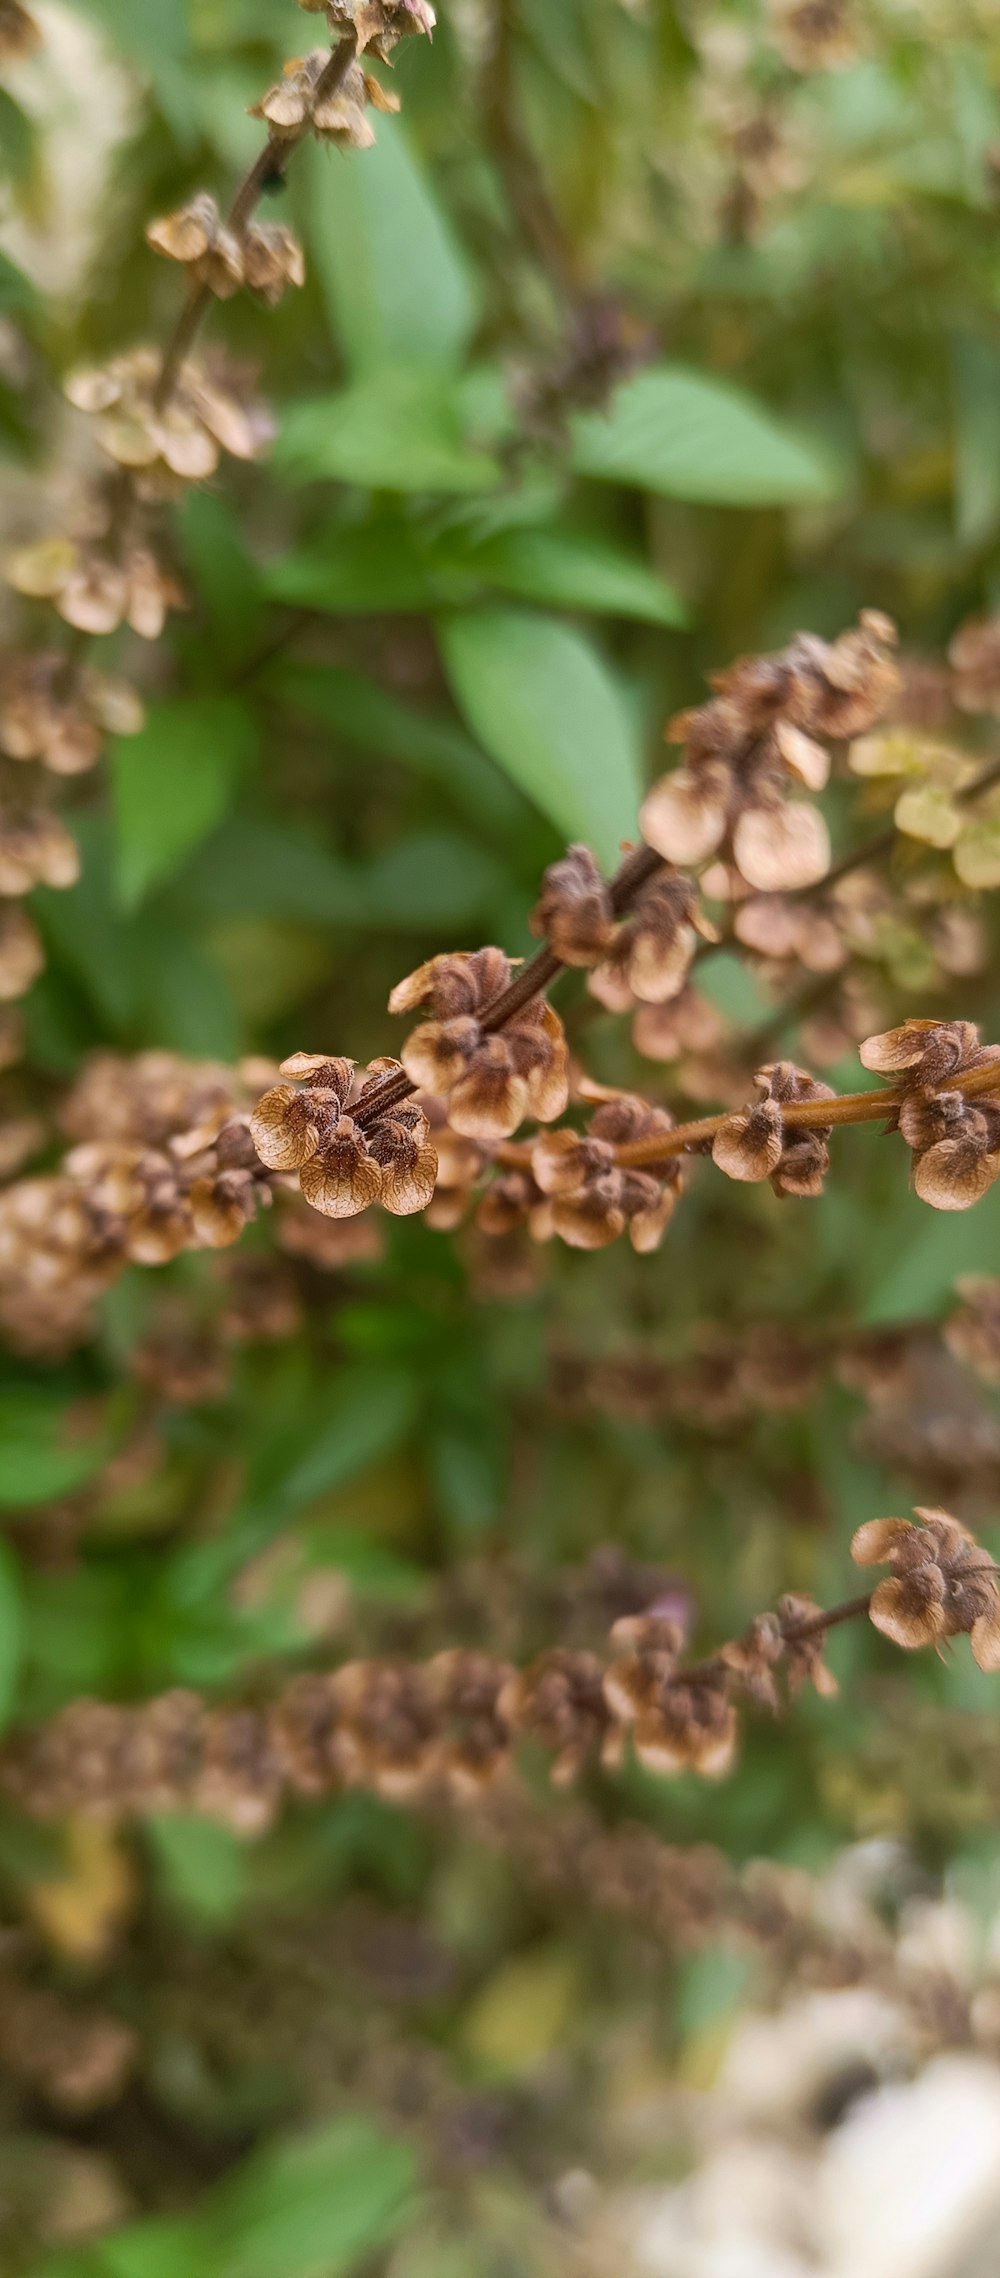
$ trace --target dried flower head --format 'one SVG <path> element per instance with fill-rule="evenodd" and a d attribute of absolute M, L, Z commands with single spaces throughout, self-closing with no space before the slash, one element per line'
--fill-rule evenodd
<path fill-rule="evenodd" d="M 402 1064 L 413 1083 L 448 1100 L 448 1120 L 458 1134 L 487 1144 L 510 1136 L 527 1116 L 548 1123 L 564 1111 L 568 1095 L 568 1059 L 561 1021 L 543 997 L 535 997 L 499 1030 L 489 1029 L 486 1015 L 511 980 L 512 963 L 500 949 L 489 948 L 435 957 L 395 987 L 388 1008 L 397 1014 L 426 1004 L 433 1016 L 413 1030 L 402 1051 Z"/>
<path fill-rule="evenodd" d="M 615 1150 L 622 1145 L 667 1134 L 674 1126 L 669 1112 L 632 1095 L 611 1093 L 596 1110 L 584 1134 L 564 1129 L 540 1136 L 532 1151 L 532 1173 L 538 1188 L 550 1199 L 550 1226 L 569 1246 L 584 1249 L 604 1248 L 628 1229 L 632 1247 L 643 1253 L 657 1248 L 672 1216 L 684 1182 L 681 1157 L 668 1157 L 654 1172 L 619 1166 Z"/>
<path fill-rule="evenodd" d="M 288 285 L 301 286 L 305 280 L 305 265 L 301 244 L 286 225 L 251 221 L 237 234 L 223 222 L 215 199 L 201 191 L 182 208 L 147 225 L 146 240 L 157 251 L 187 267 L 194 282 L 226 300 L 244 286 L 258 293 L 270 307 L 276 305 Z"/>
<path fill-rule="evenodd" d="M 604 962 L 592 973 L 589 985 L 593 994 L 611 1010 L 629 1011 L 634 1003 L 662 1004 L 679 995 L 686 984 L 699 932 L 708 940 L 718 938 L 701 911 L 697 888 L 692 880 L 673 872 L 656 877 L 638 894 L 630 918 L 617 929 Z"/>
<path fill-rule="evenodd" d="M 437 1163 L 425 1114 L 409 1099 L 360 1124 L 351 1110 L 370 1107 L 386 1077 L 400 1071 L 400 1062 L 377 1059 L 358 1077 L 354 1062 L 298 1052 L 280 1065 L 286 1081 L 269 1089 L 259 1101 L 249 1125 L 260 1160 L 272 1170 L 298 1172 L 302 1195 L 313 1208 L 332 1218 L 352 1218 L 378 1201 L 394 1215 L 408 1215 L 425 1208 L 433 1195 Z"/>
<path fill-rule="evenodd" d="M 417 35 L 431 36 L 436 24 L 435 13 L 428 0 L 298 0 L 309 12 L 318 12 L 324 5 L 331 25 L 339 29 L 354 28 L 359 52 L 368 50 L 385 59 L 401 38 Z"/>
<path fill-rule="evenodd" d="M 961 710 L 976 713 L 1000 713 L 1000 616 L 968 619 L 954 635 L 948 650 L 948 659 L 952 668 L 954 700 Z"/>
<path fill-rule="evenodd" d="M 57 652 L 30 652 L 0 662 L 0 748 L 11 760 L 39 760 L 53 773 L 63 776 L 84 772 L 97 763 L 105 734 L 134 734 L 142 727 L 145 712 L 132 686 L 87 667 L 68 666 L 65 654 Z"/>
<path fill-rule="evenodd" d="M 649 1770 L 669 1774 L 691 1769 L 705 1777 L 722 1778 L 732 1766 L 738 1739 L 738 1725 L 730 1694 L 731 1674 L 723 1665 L 686 1676 L 677 1666 L 684 1641 L 684 1630 L 674 1620 L 640 1615 L 614 1624 L 611 1643 L 622 1650 L 605 1673 L 605 1699 L 619 1727 L 631 1730 L 636 1755 Z"/>
<path fill-rule="evenodd" d="M 548 939 L 555 954 L 567 965 L 587 967 L 598 963 L 610 945 L 615 931 L 614 913 L 607 884 L 589 847 L 576 843 L 545 871 L 541 894 L 530 921 L 533 934 Z"/>
<path fill-rule="evenodd" d="M 241 459 L 253 459 L 273 436 L 273 421 L 239 381 L 229 376 L 220 365 L 209 367 L 190 357 L 180 370 L 168 403 L 160 407 L 155 399 L 162 361 L 155 348 L 141 346 L 99 368 L 76 370 L 65 381 L 65 393 L 74 407 L 95 418 L 98 442 L 114 463 L 131 470 L 140 495 L 157 498 L 183 483 L 204 481 L 215 472 L 222 451 Z"/>
<path fill-rule="evenodd" d="M 980 1045 L 977 1027 L 966 1021 L 938 1022 L 913 1018 L 896 1029 L 866 1039 L 859 1049 L 863 1065 L 896 1081 L 905 1094 L 895 1120 L 914 1157 L 914 1186 L 921 1198 L 938 1209 L 962 1210 L 977 1202 L 1000 1174 L 1000 1105 L 985 1097 L 968 1102 L 961 1091 L 962 1077 L 1000 1062 L 1000 1048 Z"/>
<path fill-rule="evenodd" d="M 850 1550 L 858 1565 L 890 1565 L 893 1574 L 875 1587 L 870 1606 L 870 1619 L 890 1640 L 906 1649 L 914 1649 L 968 1632 L 974 1656 L 982 1670 L 1000 1670 L 1000 1591 L 996 1567 L 968 1529 L 946 1511 L 916 1507 L 922 1525 L 898 1518 L 869 1521 L 855 1532 Z"/>
<path fill-rule="evenodd" d="M 557 1647 L 545 1652 L 527 1668 L 510 1676 L 500 1696 L 499 1710 L 511 1732 L 537 1742 L 554 1757 L 551 1775 L 554 1785 L 567 1785 L 603 1744 L 609 1720 L 603 1685 L 604 1667 L 594 1654 Z"/>
<path fill-rule="evenodd" d="M 790 1062 L 777 1062 L 758 1071 L 753 1080 L 762 1096 L 753 1106 L 728 1118 L 713 1140 L 713 1161 L 729 1176 L 748 1183 L 770 1178 L 775 1192 L 780 1195 L 809 1196 L 820 1194 L 829 1164 L 827 1143 L 830 1133 L 828 1125 L 804 1129 L 785 1125 L 782 1108 L 794 1103 L 833 1099 L 833 1090 Z"/>
<path fill-rule="evenodd" d="M 251 115 L 265 120 L 276 138 L 299 139 L 305 131 L 345 148 L 369 149 L 375 141 L 375 132 L 366 114 L 366 105 L 388 113 L 399 109 L 398 99 L 382 87 L 379 81 L 354 61 L 331 81 L 328 67 L 331 61 L 329 51 L 320 49 L 286 63 L 282 77 L 251 110 Z"/>
<path fill-rule="evenodd" d="M 80 875 L 80 859 L 76 840 L 56 816 L 47 809 L 0 809 L 0 896 L 24 895 L 41 883 L 57 889 L 72 887 Z"/>
<path fill-rule="evenodd" d="M 667 735 L 686 746 L 683 766 L 654 785 L 642 809 L 643 837 L 668 859 L 689 866 L 720 854 L 733 863 L 747 884 L 763 893 L 802 888 L 821 880 L 830 862 L 825 822 L 813 806 L 786 798 L 789 775 L 814 792 L 823 788 L 830 763 L 818 737 L 841 738 L 863 733 L 890 704 L 899 682 L 890 652 L 896 635 L 890 621 L 875 612 L 864 612 L 857 628 L 830 644 L 802 633 L 783 652 L 759 658 L 745 658 L 713 679 L 718 693 L 711 702 L 672 721 Z"/>

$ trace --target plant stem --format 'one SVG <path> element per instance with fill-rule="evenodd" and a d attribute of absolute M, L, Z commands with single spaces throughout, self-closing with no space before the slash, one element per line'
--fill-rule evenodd
<path fill-rule="evenodd" d="M 484 1033 L 495 1033 L 538 995 L 562 971 L 562 962 L 545 943 L 482 1014 L 479 1025 Z M 614 914 L 621 915 L 639 891 L 665 865 L 662 857 L 644 844 L 630 850 L 608 886 Z M 355 1122 L 363 1129 L 418 1088 L 402 1071 L 387 1078 L 381 1087 L 351 1111 Z"/>
<path fill-rule="evenodd" d="M 311 131 L 308 116 L 296 130 L 278 135 L 272 131 L 237 190 L 227 218 L 227 226 L 238 237 L 243 233 L 265 189 L 283 178 L 290 159 Z M 164 354 L 154 400 L 158 411 L 164 410 L 170 401 L 204 315 L 213 296 L 207 287 L 196 283 L 190 287 Z M 353 26 L 348 28 L 334 47 L 312 94 L 314 104 L 336 91 L 357 55 L 357 32 Z"/>

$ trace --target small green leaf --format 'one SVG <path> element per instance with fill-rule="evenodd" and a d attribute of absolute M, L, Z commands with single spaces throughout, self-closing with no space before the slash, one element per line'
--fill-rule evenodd
<path fill-rule="evenodd" d="M 496 460 L 465 440 L 459 395 L 449 377 L 433 370 L 396 363 L 371 369 L 343 391 L 295 405 L 286 413 L 273 457 L 292 481 L 336 480 L 374 489 L 407 492 L 469 492 L 490 488 L 500 479 Z"/>
<path fill-rule="evenodd" d="M 171 875 L 220 821 L 234 793 L 239 776 L 256 754 L 256 731 L 251 711 L 233 697 L 207 697 L 172 701 L 151 707 L 145 727 L 139 734 L 117 740 L 113 750 L 114 791 L 117 828 L 117 871 L 120 896 L 127 907 L 135 907 L 152 885 Z"/>
<path fill-rule="evenodd" d="M 574 423 L 574 462 L 578 473 L 698 502 L 749 506 L 776 505 L 824 499 L 832 494 L 831 472 L 815 450 L 741 390 L 683 367 L 662 365 L 639 374 L 618 392 L 607 414 L 582 414 Z"/>
<path fill-rule="evenodd" d="M 418 1409 L 418 1392 L 412 1376 L 393 1370 L 359 1370 L 345 1371 L 330 1400 L 328 1420 L 281 1484 L 281 1502 L 288 1507 L 298 1507 L 327 1495 L 392 1451 L 411 1429 Z"/>
<path fill-rule="evenodd" d="M 556 529 L 512 529 L 494 536 L 467 554 L 467 566 L 485 582 L 525 599 L 564 608 L 618 615 L 670 626 L 683 626 L 687 615 L 679 593 L 639 559 L 601 541 Z"/>
<path fill-rule="evenodd" d="M 442 618 L 439 631 L 446 671 L 457 703 L 477 738 L 563 834 L 584 838 L 607 864 L 617 861 L 621 839 L 634 833 L 641 783 L 637 740 L 628 704 L 597 654 L 579 633 L 550 618 L 525 611 L 485 611 Z"/>
<path fill-rule="evenodd" d="M 309 205 L 308 246 L 338 339 L 353 370 L 395 360 L 454 368 L 460 363 L 476 322 L 475 300 L 466 265 L 429 182 L 409 142 L 406 130 L 389 116 L 379 116 L 376 146 L 362 152 L 330 153 L 314 145 L 305 155 L 304 168 Z"/>
<path fill-rule="evenodd" d="M 60 1396 L 32 1386 L 0 1393 L 0 1506 L 7 1508 L 27 1507 L 73 1491 L 95 1475 L 105 1462 L 110 1451 L 105 1433 L 74 1439 L 71 1433 L 69 1407 Z"/>
<path fill-rule="evenodd" d="M 246 1884 L 245 1850 L 230 1829 L 184 1811 L 151 1815 L 145 1822 L 145 1832 L 152 1847 L 171 1898 L 187 1912 L 207 1922 L 229 1920 L 241 1902 Z"/>
<path fill-rule="evenodd" d="M 414 2155 L 406 2145 L 361 2118 L 349 2118 L 316 2126 L 307 2134 L 265 2147 L 253 2156 L 233 2178 L 222 2185 L 198 2227 L 206 2245 L 205 2278 L 337 2278 L 395 2235 L 411 2201 L 416 2179 Z"/>
<path fill-rule="evenodd" d="M 314 543 L 271 564 L 265 573 L 266 589 L 273 598 L 297 606 L 338 614 L 364 614 L 374 611 L 425 611 L 443 599 L 418 533 L 401 516 L 385 514 L 359 526 L 331 529 Z"/>

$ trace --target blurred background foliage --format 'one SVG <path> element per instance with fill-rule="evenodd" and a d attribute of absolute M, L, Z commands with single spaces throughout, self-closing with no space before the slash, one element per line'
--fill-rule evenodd
<path fill-rule="evenodd" d="M 780 10 L 638 0 L 448 0 L 434 42 L 409 42 L 395 74 L 404 105 L 369 152 L 306 151 L 281 202 L 307 246 L 308 285 L 271 316 L 240 301 L 212 313 L 213 338 L 260 376 L 279 423 L 270 463 L 226 472 L 177 511 L 171 538 L 191 608 L 141 664 L 149 719 L 65 810 L 84 853 L 80 885 L 32 897 L 49 960 L 26 1005 L 28 1068 L 6 1079 L 10 1105 L 50 1100 L 96 1046 L 208 1054 L 394 1050 L 388 988 L 429 953 L 494 940 L 521 954 L 540 870 L 572 833 L 612 860 L 659 755 L 662 724 L 714 667 L 804 626 L 833 635 L 866 604 L 893 612 L 912 651 L 938 655 L 964 614 L 1000 601 L 1000 18 L 989 0 L 883 0 L 858 11 L 834 60 L 793 54 Z M 638 1397 L 572 1397 L 575 1368 L 676 1362 L 762 1318 L 804 1329 L 941 1318 L 957 1273 L 982 1263 L 1000 1224 L 998 1190 L 967 1220 L 924 1212 L 867 1131 L 844 1141 L 829 1196 L 786 1212 L 769 1193 L 698 1181 L 660 1257 L 566 1255 L 504 1279 L 473 1239 L 386 1220 L 377 1251 L 324 1276 L 303 1264 L 296 1337 L 236 1344 L 193 1390 L 132 1363 L 178 1317 L 211 1335 L 232 1292 L 214 1258 L 131 1272 L 104 1303 L 97 1342 L 50 1369 L 8 1357 L 0 1374 L 0 1707 L 44 1715 L 75 1694 L 265 1685 L 275 1663 L 349 1653 L 365 1638 L 545 1642 L 559 1616 L 558 1577 L 607 1545 L 683 1580 L 707 1638 L 725 1634 L 785 1586 L 842 1595 L 850 1531 L 868 1516 L 957 1486 L 920 1448 L 859 1436 L 860 1398 L 834 1381 L 794 1413 L 664 1419 Z M 75 2121 L 3 2077 L 2 2268 L 65 2278 L 317 2278 L 362 2267 L 401 2278 L 518 2278 L 577 2268 L 550 2199 L 554 2176 L 604 2159 L 670 2174 L 678 2146 L 606 2134 L 611 2086 L 628 2060 L 665 2080 L 745 1992 L 747 1961 L 679 1962 L 524 1881 L 516 1859 L 356 1797 L 289 1820 L 257 1846 L 183 1818 L 124 1833 L 0 1826 L 2 1913 L 41 1976 L 102 1999 L 140 2033 L 140 2065 L 116 2105 Z M 144 223 L 204 184 L 223 197 L 260 142 L 247 110 L 309 26 L 276 0 L 41 0 L 42 51 L 10 72 L 0 103 L 7 172 L 0 275 L 4 542 L 47 534 L 80 480 L 79 436 L 55 383 L 66 366 L 168 331 L 179 285 L 143 244 Z M 926 1868 L 976 1871 L 991 1849 L 999 1771 L 982 1717 L 994 1693 L 966 1660 L 899 1669 L 873 1638 L 843 1634 L 832 1647 L 843 1696 L 752 1734 L 740 1773 L 722 1790 L 628 1773 L 595 1791 L 604 1822 L 638 1816 L 669 1839 L 820 1867 L 847 1837 L 905 1836 Z M 541 441 L 526 413 L 592 305 L 626 311 L 643 359 L 602 411 L 570 410 Z M 511 187 L 511 120 L 535 151 L 571 257 L 569 282 L 545 273 Z M 600 1074 L 667 1088 L 570 979 L 563 1000 Z M 916 1701 L 970 1711 L 976 1764 L 903 1747 Z M 705 962 L 704 985 L 726 1016 L 754 1026 L 769 1001 L 725 954 Z M 1000 1469 L 1000 1414 L 983 1393 L 974 1510 L 989 1517 Z M 891 1012 L 929 1010 L 916 940 Z M 996 965 L 961 1006 L 998 1033 Z M 827 803 L 840 849 L 859 824 L 839 783 Z"/>

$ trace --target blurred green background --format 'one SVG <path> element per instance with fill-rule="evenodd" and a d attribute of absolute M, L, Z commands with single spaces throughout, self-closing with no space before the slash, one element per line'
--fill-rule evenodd
<path fill-rule="evenodd" d="M 434 36 L 397 52 L 401 118 L 379 117 L 372 152 L 304 151 L 278 207 L 304 237 L 309 280 L 272 315 L 240 300 L 212 312 L 211 341 L 258 375 L 279 423 L 268 462 L 227 468 L 167 519 L 190 607 L 156 649 L 115 644 L 148 700 L 148 725 L 70 789 L 82 882 L 31 898 L 49 960 L 26 1005 L 28 1064 L 2 1079 L 10 1114 L 49 1108 L 95 1047 L 207 1054 L 394 1051 L 388 988 L 429 953 L 493 940 L 524 954 L 539 872 L 573 834 L 611 860 L 662 757 L 662 722 L 733 655 L 886 608 L 917 656 L 939 657 L 961 618 L 1000 599 L 1000 18 L 986 0 L 860 7 L 833 59 L 793 53 L 780 11 L 641 0 L 453 0 Z M 941 1497 L 989 1524 L 1000 1471 L 1000 1414 L 977 1392 L 974 1477 L 955 1439 L 879 1430 L 832 1371 L 804 1406 L 664 1416 L 641 1382 L 764 1318 L 821 1341 L 833 1327 L 941 1319 L 956 1277 L 995 1256 L 1000 1194 L 955 1222 L 916 1205 L 895 1158 L 866 1130 L 844 1137 L 828 1196 L 802 1207 L 699 1179 L 658 1256 L 491 1258 L 477 1237 L 385 1220 L 377 1250 L 328 1275 L 296 1263 L 297 1334 L 218 1345 L 229 1271 L 203 1255 L 128 1275 L 104 1302 L 97 1339 L 53 1366 L 0 1363 L 0 1690 L 6 1715 L 44 1716 L 81 1691 L 130 1698 L 175 1684 L 234 1690 L 385 1638 L 421 1650 L 460 1636 L 520 1652 L 552 1640 L 596 1551 L 682 1578 L 706 1641 L 729 1633 L 784 1587 L 846 1595 L 850 1531 L 868 1516 Z M 102 2003 L 136 2030 L 141 2056 L 119 2102 L 74 2122 L 0 2076 L 0 2267 L 50 2278 L 528 2277 L 577 2269 L 546 2194 L 567 2167 L 674 2173 L 679 2145 L 616 2143 L 608 2102 L 639 2028 L 648 2076 L 666 2080 L 744 1992 L 754 1963 L 719 1947 L 705 1969 L 537 1885 L 516 1857 L 356 1796 L 289 1819 L 257 1846 L 183 1819 L 90 1836 L 0 1819 L 0 1908 L 38 1980 Z M 7 169 L 0 277 L 0 526 L 6 545 L 58 528 L 88 470 L 56 382 L 65 368 L 169 330 L 180 283 L 143 244 L 144 223 L 204 185 L 224 199 L 260 139 L 245 110 L 315 27 L 278 0 L 42 0 L 43 49 L 0 92 Z M 740 1772 L 722 1789 L 625 1773 L 590 1795 L 607 1827 L 638 1816 L 666 1837 L 820 1868 L 848 1838 L 892 1833 L 931 1871 L 988 1872 L 1000 1779 L 991 1685 L 966 1660 L 901 1668 L 873 1638 L 842 1634 L 831 1649 L 843 1695 L 751 1732 Z M 535 414 L 579 317 L 540 267 L 503 163 L 511 115 L 537 155 L 588 306 L 625 312 L 644 360 L 602 413 L 570 410 L 541 438 Z M 997 1034 L 996 966 L 959 1000 L 946 994 L 916 932 L 894 941 L 875 975 L 887 1012 L 968 1011 Z M 560 1001 L 594 1071 L 672 1099 L 671 1083 L 570 980 Z M 728 1020 L 754 1027 L 770 1001 L 732 956 L 706 960 L 703 985 Z M 134 1359 L 171 1336 L 202 1343 L 216 1372 L 183 1388 Z M 855 791 L 835 783 L 827 804 L 838 850 L 866 828 Z M 75 2177 L 86 2212 L 52 2228 Z M 6 646 L 34 628 L 10 599 Z M 941 1710 L 966 1711 L 951 1755 Z"/>

